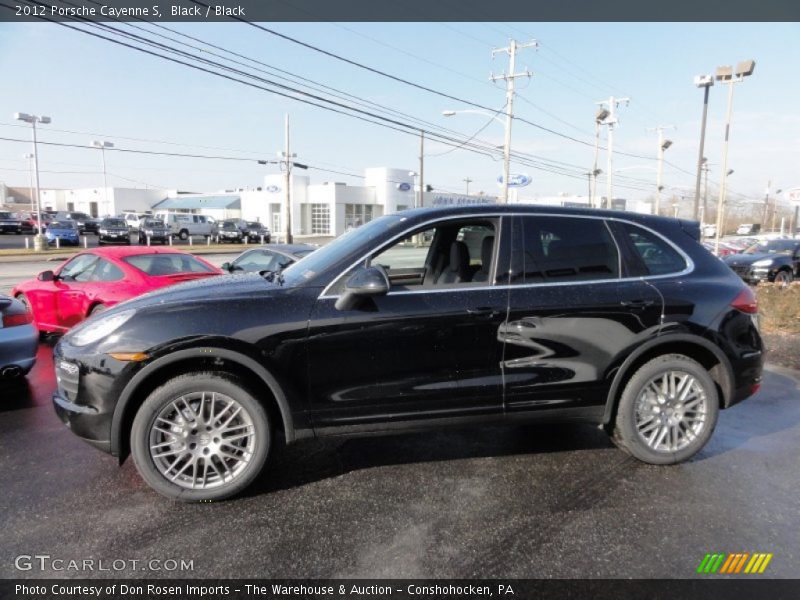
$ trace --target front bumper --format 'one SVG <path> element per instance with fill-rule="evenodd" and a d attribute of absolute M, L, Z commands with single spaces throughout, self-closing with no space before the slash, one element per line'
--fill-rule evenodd
<path fill-rule="evenodd" d="M 749 284 L 757 284 L 763 282 L 770 282 L 774 280 L 775 272 L 774 270 L 767 267 L 763 268 L 757 268 L 747 265 L 742 265 L 740 266 L 731 266 L 731 269 L 744 281 Z"/>

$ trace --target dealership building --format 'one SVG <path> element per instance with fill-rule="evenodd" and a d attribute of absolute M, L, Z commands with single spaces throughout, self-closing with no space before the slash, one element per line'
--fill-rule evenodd
<path fill-rule="evenodd" d="M 283 232 L 286 178 L 282 173 L 265 175 L 262 187 L 230 190 L 209 194 L 182 192 L 174 189 L 106 188 L 60 189 L 41 189 L 42 209 L 83 212 L 96 217 L 121 214 L 125 212 L 174 212 L 203 214 L 218 219 L 237 218 L 264 223 L 277 235 Z M 302 237 L 333 237 L 378 217 L 412 208 L 416 205 L 415 178 L 407 169 L 379 167 L 364 170 L 363 185 L 351 185 L 335 180 L 312 183 L 308 175 L 293 173 L 289 182 L 292 201 L 291 216 L 293 234 Z M 533 204 L 557 206 L 589 206 L 589 199 L 585 196 L 568 196 L 533 197 L 526 194 L 527 188 L 511 189 L 509 204 Z M 485 195 L 467 195 L 434 191 L 422 193 L 422 206 L 437 206 L 492 203 L 498 201 L 496 197 Z M 624 200 L 615 199 L 611 208 L 650 212 L 650 206 L 627 206 Z"/>

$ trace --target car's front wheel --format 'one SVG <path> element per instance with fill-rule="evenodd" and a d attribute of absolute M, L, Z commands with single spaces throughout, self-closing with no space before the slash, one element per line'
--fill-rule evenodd
<path fill-rule="evenodd" d="M 654 358 L 639 368 L 625 386 L 619 404 L 612 438 L 618 446 L 640 460 L 653 464 L 674 464 L 687 460 L 700 451 L 710 438 L 716 424 L 719 411 L 719 399 L 715 383 L 704 367 L 689 357 L 677 354 L 669 354 Z"/>
<path fill-rule="evenodd" d="M 171 379 L 150 394 L 136 414 L 131 431 L 131 451 L 138 470 L 147 483 L 161 494 L 182 501 L 193 502 L 225 499 L 242 491 L 256 478 L 266 462 L 272 439 L 272 428 L 267 412 L 241 380 L 231 374 L 216 372 L 194 372 Z"/>
<path fill-rule="evenodd" d="M 775 274 L 774 283 L 784 286 L 789 285 L 793 280 L 793 275 L 791 271 L 787 270 L 782 270 Z"/>

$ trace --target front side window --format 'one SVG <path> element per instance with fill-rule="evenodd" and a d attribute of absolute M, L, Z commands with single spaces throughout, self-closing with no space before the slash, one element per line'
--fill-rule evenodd
<path fill-rule="evenodd" d="M 159 276 L 172 275 L 186 273 L 212 273 L 213 269 L 188 254 L 156 253 L 127 256 L 122 260 L 149 276 Z"/>
<path fill-rule="evenodd" d="M 619 254 L 610 232 L 604 220 L 591 218 L 538 216 L 521 216 L 521 226 L 518 230 L 522 238 L 518 246 L 523 252 L 514 260 L 518 266 L 512 276 L 511 283 L 523 284 L 538 283 L 554 283 L 611 279 L 619 278 Z"/>
<path fill-rule="evenodd" d="M 266 250 L 254 250 L 245 254 L 233 263 L 235 270 L 241 270 L 249 272 L 262 271 L 275 271 L 292 262 L 292 259 L 277 253 Z"/>
<path fill-rule="evenodd" d="M 65 264 L 59 273 L 59 277 L 63 280 L 68 281 L 86 281 L 90 280 L 91 272 L 99 257 L 90 253 L 78 255 Z"/>
<path fill-rule="evenodd" d="M 429 227 L 412 232 L 369 257 L 368 265 L 380 265 L 386 270 L 393 290 L 431 289 L 453 286 L 489 284 L 495 248 L 496 232 L 499 221 L 495 219 L 475 220 L 448 220 Z M 365 264 L 360 264 L 341 276 L 328 292 L 333 295 L 341 294 L 348 278 Z"/>

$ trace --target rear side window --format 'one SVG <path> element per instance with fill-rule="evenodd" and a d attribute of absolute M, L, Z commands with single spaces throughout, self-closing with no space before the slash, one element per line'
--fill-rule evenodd
<path fill-rule="evenodd" d="M 511 283 L 551 283 L 611 279 L 619 278 L 619 252 L 604 220 L 575 217 L 551 217 L 530 215 L 521 217 L 522 228 L 517 228 L 522 238 L 516 247 L 522 249 L 522 256 L 515 259 L 515 267 Z"/>
<path fill-rule="evenodd" d="M 631 269 L 633 275 L 662 275 L 681 272 L 687 267 L 684 259 L 672 246 L 659 236 L 638 226 L 627 223 L 621 223 L 620 228 L 624 233 L 633 259 Z"/>

